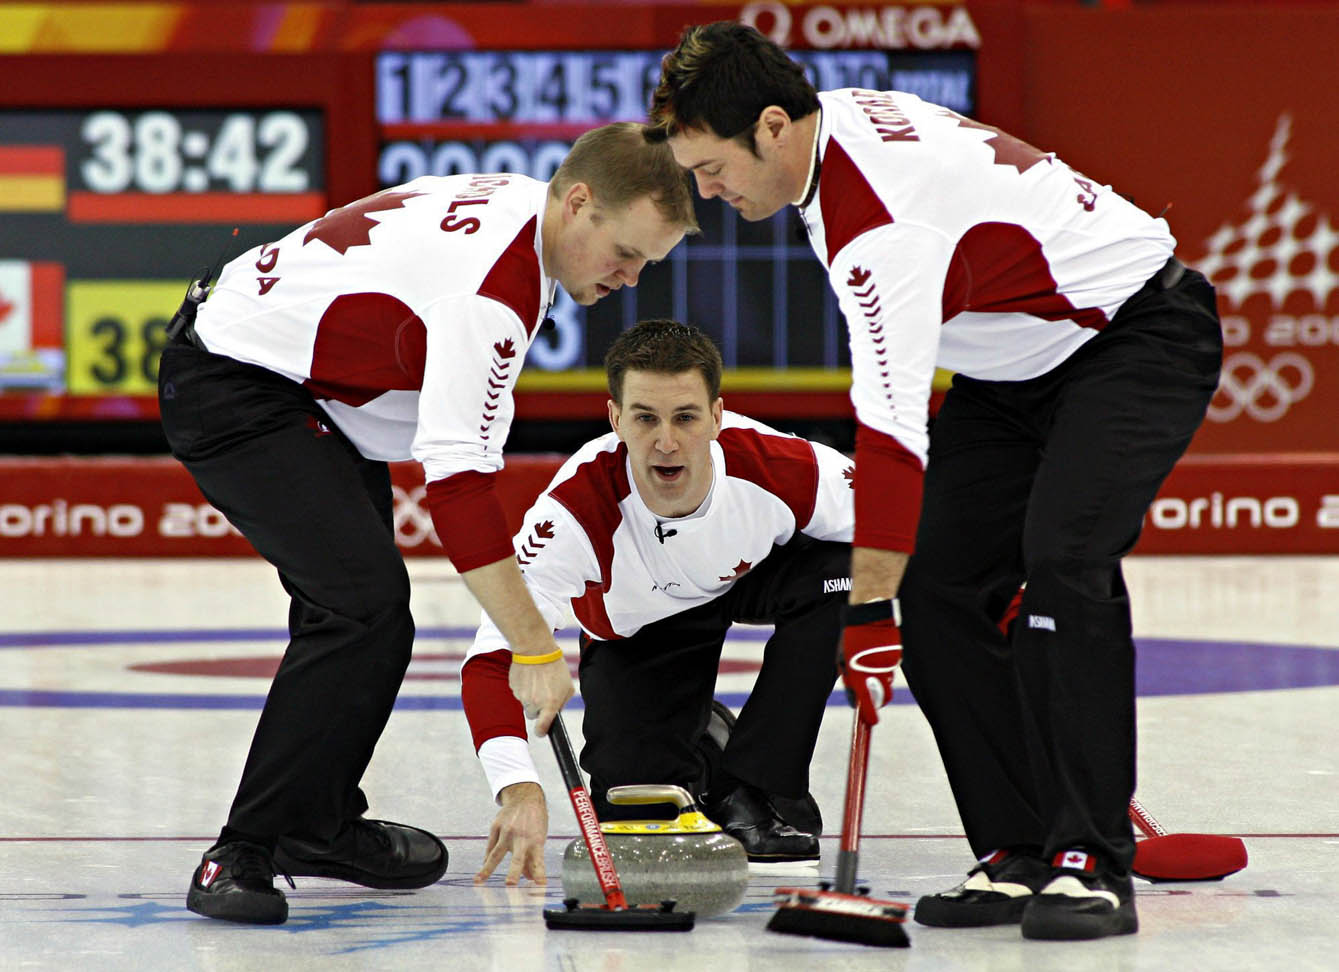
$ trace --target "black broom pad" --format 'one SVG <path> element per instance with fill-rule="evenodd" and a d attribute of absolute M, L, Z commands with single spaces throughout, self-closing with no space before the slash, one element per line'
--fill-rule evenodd
<path fill-rule="evenodd" d="M 673 903 L 657 908 L 634 907 L 624 910 L 614 910 L 606 907 L 580 906 L 574 897 L 564 901 L 565 909 L 544 909 L 543 914 L 547 928 L 558 930 L 627 931 L 691 931 L 695 926 L 695 912 L 673 912 Z"/>
<path fill-rule="evenodd" d="M 900 923 L 888 918 L 842 914 L 811 908 L 783 907 L 774 912 L 766 928 L 771 931 L 884 947 L 910 947 L 910 941 Z"/>

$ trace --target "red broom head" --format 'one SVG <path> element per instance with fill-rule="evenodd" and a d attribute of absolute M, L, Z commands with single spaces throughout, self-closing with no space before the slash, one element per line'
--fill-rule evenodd
<path fill-rule="evenodd" d="M 1144 839 L 1136 844 L 1133 872 L 1139 877 L 1152 881 L 1182 881 L 1217 880 L 1247 867 L 1248 857 L 1245 844 L 1238 838 L 1221 835 L 1177 833 Z"/>

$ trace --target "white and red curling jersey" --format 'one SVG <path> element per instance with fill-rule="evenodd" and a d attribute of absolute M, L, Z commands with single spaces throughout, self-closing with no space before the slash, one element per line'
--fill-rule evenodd
<path fill-rule="evenodd" d="M 1056 159 L 1009 135 L 903 92 L 845 89 L 820 93 L 818 189 L 801 210 L 815 254 L 823 261 L 849 328 L 853 374 L 852 399 L 860 427 L 857 443 L 857 545 L 910 551 L 928 446 L 927 409 L 936 366 L 980 379 L 1010 381 L 1038 377 L 1060 364 L 1107 325 L 1121 305 L 1168 261 L 1176 244 L 1166 224 Z"/>
<path fill-rule="evenodd" d="M 544 275 L 541 230 L 548 185 L 514 173 L 420 178 L 336 209 L 273 242 L 254 248 L 229 263 L 199 313 L 195 332 L 209 351 L 269 369 L 304 385 L 364 456 L 378 460 L 417 459 L 424 467 L 429 508 L 442 543 L 458 570 L 467 570 L 511 555 L 511 540 L 492 488 L 492 477 L 503 465 L 502 449 L 514 414 L 513 389 L 529 346 L 552 301 L 554 282 Z"/>
<path fill-rule="evenodd" d="M 713 472 L 710 493 L 696 512 L 680 518 L 658 517 L 644 504 L 634 484 L 626 448 L 612 432 L 585 445 L 566 462 L 528 512 L 514 543 L 525 581 L 543 617 L 555 629 L 561 626 L 569 609 L 592 639 L 610 640 L 631 636 L 645 626 L 719 598 L 774 549 L 799 533 L 820 540 L 850 542 L 854 523 L 851 460 L 832 448 L 774 430 L 738 414 L 725 411 L 719 438 L 709 446 Z M 529 756 L 522 709 L 509 689 L 510 647 L 485 613 L 462 670 L 462 698 L 476 746 L 495 796 L 505 785 L 538 779 Z"/>

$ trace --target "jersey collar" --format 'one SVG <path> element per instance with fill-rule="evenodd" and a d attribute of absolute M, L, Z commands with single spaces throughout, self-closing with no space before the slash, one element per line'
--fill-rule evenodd
<path fill-rule="evenodd" d="M 812 150 L 810 154 L 810 162 L 804 185 L 804 191 L 801 196 L 792 202 L 795 207 L 803 208 L 811 202 L 816 192 L 821 166 L 819 155 L 820 136 L 823 114 L 820 106 L 814 129 Z"/>

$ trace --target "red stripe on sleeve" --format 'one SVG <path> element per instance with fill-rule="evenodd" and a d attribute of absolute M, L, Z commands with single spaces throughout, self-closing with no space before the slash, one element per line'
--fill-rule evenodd
<path fill-rule="evenodd" d="M 922 497 L 924 470 L 919 459 L 894 438 L 858 423 L 856 443 L 855 508 L 856 522 L 853 543 L 858 546 L 909 553 L 913 550 Z"/>
<path fill-rule="evenodd" d="M 489 739 L 501 736 L 514 736 L 527 739 L 523 709 L 509 686 L 510 654 L 505 651 L 492 651 L 470 658 L 464 665 L 461 678 L 461 700 L 470 728 L 476 752 Z"/>
<path fill-rule="evenodd" d="M 827 258 L 829 265 L 843 248 L 858 236 L 877 227 L 893 223 L 893 218 L 860 170 L 835 138 L 831 138 L 823 157 L 820 172 L 820 201 L 826 241 Z"/>
<path fill-rule="evenodd" d="M 495 489 L 495 474 L 466 471 L 426 484 L 426 501 L 435 528 L 444 550 L 457 570 L 462 572 L 513 557 L 514 549 L 505 514 Z"/>
<path fill-rule="evenodd" d="M 622 520 L 621 502 L 632 491 L 625 466 L 626 446 L 620 443 L 614 451 L 600 453 L 579 467 L 576 473 L 553 489 L 550 494 L 572 514 L 586 535 L 596 555 L 602 579 L 601 583 L 588 583 L 585 592 L 571 601 L 574 614 L 583 626 L 603 640 L 612 640 L 619 637 L 614 631 L 604 603 L 604 595 L 610 588 L 614 546 L 613 536 Z"/>
<path fill-rule="evenodd" d="M 804 439 L 764 435 L 752 429 L 733 427 L 722 429 L 718 438 L 724 456 L 727 475 L 752 482 L 781 499 L 790 509 L 795 518 L 797 530 L 803 529 L 812 518 L 816 503 L 818 484 L 818 466 L 811 443 Z"/>
<path fill-rule="evenodd" d="M 512 309 L 520 319 L 528 334 L 532 336 L 538 325 L 538 317 L 541 299 L 539 260 L 534 241 L 538 217 L 532 217 L 498 258 L 480 286 L 478 294 L 494 299 Z"/>

